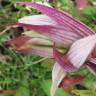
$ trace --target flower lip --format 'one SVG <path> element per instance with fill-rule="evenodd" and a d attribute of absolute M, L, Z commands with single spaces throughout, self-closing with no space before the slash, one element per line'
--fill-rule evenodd
<path fill-rule="evenodd" d="M 19 47 L 27 43 L 28 43 L 28 40 L 29 42 L 32 38 L 30 36 L 22 35 L 21 36 L 13 38 L 14 39 L 9 40 L 6 42 L 8 45 L 12 45 L 13 44 L 17 46 L 18 47 Z"/>
<path fill-rule="evenodd" d="M 71 91 L 72 87 L 74 87 L 74 85 L 79 84 L 85 79 L 85 76 L 78 75 L 76 76 L 72 76 L 74 77 L 68 76 L 64 77 L 64 78 L 61 83 L 60 82 L 59 88 L 63 88 L 64 90 L 68 92 Z"/>

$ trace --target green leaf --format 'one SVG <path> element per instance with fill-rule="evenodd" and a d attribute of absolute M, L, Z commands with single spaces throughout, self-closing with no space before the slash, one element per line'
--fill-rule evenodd
<path fill-rule="evenodd" d="M 47 96 L 50 96 L 50 92 L 51 84 L 51 80 L 44 80 L 41 82 L 41 86 L 44 91 L 45 92 Z M 71 96 L 67 93 L 63 91 L 65 90 L 60 89 L 58 89 L 57 94 L 56 92 L 57 96 Z"/>
<path fill-rule="evenodd" d="M 60 0 L 60 1 L 64 6 L 68 6 L 70 1 L 68 0 Z"/>
<path fill-rule="evenodd" d="M 30 96 L 28 87 L 28 83 L 26 79 L 22 81 L 20 87 L 18 88 L 15 96 Z"/>
<path fill-rule="evenodd" d="M 83 13 L 87 21 L 88 20 L 92 20 L 90 21 L 89 22 L 89 23 L 94 20 L 96 19 L 96 15 L 95 17 L 96 13 L 96 10 L 95 12 L 96 8 L 96 7 L 90 6 L 86 6 L 88 7 L 84 8 Z"/>
<path fill-rule="evenodd" d="M 87 6 L 85 9 L 84 7 L 83 14 L 88 15 L 93 15 L 95 12 L 96 8 L 92 6 Z"/>

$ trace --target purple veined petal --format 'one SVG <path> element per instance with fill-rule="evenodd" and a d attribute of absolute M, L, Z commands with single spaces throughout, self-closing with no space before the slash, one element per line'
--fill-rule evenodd
<path fill-rule="evenodd" d="M 72 72 L 77 71 L 77 67 L 76 69 L 68 59 L 66 56 L 64 56 L 56 50 L 55 46 L 53 49 L 53 56 L 56 61 L 57 63 L 58 61 L 58 64 L 62 67 L 65 72 Z"/>
<path fill-rule="evenodd" d="M 60 25 L 60 27 L 54 27 L 57 26 L 58 26 L 57 23 L 47 16 L 45 15 L 35 15 L 31 16 L 26 16 L 20 19 L 19 19 L 18 23 L 19 22 L 18 24 L 20 25 L 21 23 L 23 27 L 25 23 L 26 24 L 25 28 L 26 27 L 30 29 L 28 26 L 28 25 L 32 27 L 30 28 L 34 30 L 34 28 L 33 27 L 37 25 L 37 30 L 38 32 L 41 28 L 40 27 L 38 31 L 38 28 L 39 26 L 42 27 L 47 25 L 48 27 L 48 24 L 51 29 L 50 31 L 51 31 L 51 34 L 54 34 L 55 31 L 55 34 L 56 36 L 53 35 L 53 36 L 50 37 L 55 37 L 55 39 L 56 38 L 61 42 L 62 42 L 63 37 L 64 38 L 68 40 L 66 41 L 72 42 L 70 41 L 74 41 L 74 39 L 77 40 L 75 39 L 81 38 L 81 37 L 77 35 L 72 32 L 67 28 L 63 29 L 65 28 L 62 29 Z M 46 27 L 44 28 L 43 29 L 46 29 L 45 30 L 42 31 L 44 31 L 44 34 L 46 30 L 47 31 Z M 58 35 L 60 35 L 58 36 L 62 38 L 60 39 L 57 37 L 56 37 Z M 51 27 L 51 26 L 55 26 L 53 27 L 55 28 Z M 49 33 L 49 32 L 48 31 L 47 35 Z M 49 38 L 50 36 L 50 34 L 49 34 Z M 36 31 L 36 28 L 35 29 Z"/>
<path fill-rule="evenodd" d="M 51 90 L 50 94 L 51 92 L 51 96 L 54 96 L 55 95 L 59 85 L 63 79 L 66 75 L 66 73 L 62 67 L 57 63 L 55 63 L 53 67 L 52 74 L 52 83 Z"/>
<path fill-rule="evenodd" d="M 57 23 L 51 19 L 51 18 L 46 15 L 34 15 L 30 16 L 26 16 L 18 20 L 20 21 L 17 22 L 22 23 L 32 25 L 48 25 L 53 26 L 57 25 Z"/>
<path fill-rule="evenodd" d="M 60 26 L 54 21 L 52 19 L 45 15 L 35 15 L 31 16 L 26 16 L 18 20 L 20 21 L 18 21 L 20 25 L 21 24 L 24 25 L 22 24 L 27 24 L 26 26 L 26 28 L 28 24 L 30 26 L 31 25 L 32 26 L 36 26 L 36 24 L 38 29 L 38 26 L 42 26 L 46 25 L 44 26 L 49 25 L 49 27 L 54 26 L 54 28 L 52 30 L 53 32 L 57 30 L 60 31 L 60 32 L 56 32 L 54 33 L 58 35 L 58 33 L 60 34 L 61 32 L 61 37 L 63 34 L 65 36 L 66 34 L 66 39 L 69 35 L 71 39 L 72 37 L 77 39 L 82 38 L 80 36 L 75 33 L 70 29 L 68 27 L 64 27 Z M 59 27 L 58 28 L 58 26 L 59 26 Z M 34 28 L 33 27 L 33 29 L 34 29 Z M 60 30 L 58 30 L 58 29 L 59 29 Z"/>
<path fill-rule="evenodd" d="M 96 76 L 96 64 L 92 63 L 89 63 L 86 65 L 89 70 L 92 74 Z"/>
<path fill-rule="evenodd" d="M 30 6 L 36 9 L 44 14 L 45 14 L 54 20 L 60 25 L 62 25 L 62 26 L 71 28 L 75 33 L 80 35 L 84 37 L 85 36 L 87 36 L 91 34 L 94 34 L 94 32 L 87 26 L 81 22 L 75 19 L 66 13 L 65 12 L 61 12 L 53 8 L 51 8 L 47 6 L 40 4 L 28 2 L 17 2 L 17 4 L 22 5 Z"/>
<path fill-rule="evenodd" d="M 28 29 L 33 30 L 43 35 L 47 36 L 53 40 L 53 41 L 57 43 L 57 42 L 62 44 L 67 45 L 64 47 L 68 46 L 67 47 L 71 45 L 69 44 L 71 44 L 78 39 L 81 38 L 80 36 L 74 33 L 70 32 L 71 31 L 67 29 L 65 30 L 60 27 L 56 26 L 52 26 L 46 25 L 47 26 L 43 25 L 32 25 L 20 23 L 17 23 L 17 25 L 24 27 Z"/>
<path fill-rule="evenodd" d="M 74 42 L 69 51 L 67 55 L 68 55 L 68 58 L 73 65 L 77 68 L 80 68 L 84 63 L 88 57 L 92 52 L 95 46 L 96 42 L 96 34 L 94 35 L 88 36 L 82 39 L 78 40 L 75 42 Z"/>

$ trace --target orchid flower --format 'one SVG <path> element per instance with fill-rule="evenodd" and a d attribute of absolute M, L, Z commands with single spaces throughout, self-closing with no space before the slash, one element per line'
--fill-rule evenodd
<path fill-rule="evenodd" d="M 41 12 L 43 14 L 28 16 L 26 16 L 18 20 L 18 21 L 17 25 L 28 29 L 33 30 L 38 33 L 43 35 L 49 38 L 50 41 L 54 43 L 51 43 L 51 51 L 36 49 L 34 47 L 32 48 L 31 49 L 32 52 L 37 55 L 45 56 L 45 53 L 48 58 L 54 58 L 56 62 L 53 68 L 52 73 L 52 81 L 51 96 L 54 96 L 58 87 L 62 81 L 66 76 L 67 73 L 69 72 L 73 72 L 77 71 L 82 67 L 87 67 L 92 73 L 96 74 L 96 47 L 95 49 L 96 41 L 96 36 L 95 32 L 86 25 L 81 22 L 80 21 L 75 19 L 71 16 L 68 13 L 59 11 L 55 9 L 41 4 L 28 2 L 17 2 L 17 4 L 22 5 L 29 6 Z M 20 49 L 20 47 L 24 47 L 23 48 L 28 51 L 25 46 L 26 44 L 30 44 L 30 39 L 33 47 L 34 44 L 32 41 L 33 38 L 29 39 L 23 37 L 23 45 L 19 43 L 19 46 L 18 43 L 18 42 L 22 42 L 21 37 L 20 38 L 16 40 L 16 39 L 12 41 L 13 40 L 9 41 L 18 45 L 19 51 L 20 51 L 24 50 L 22 48 Z M 57 46 L 63 46 L 63 48 L 67 48 L 68 50 L 67 54 L 62 54 L 57 48 Z M 38 40 L 37 44 L 39 42 Z M 53 49 L 52 47 L 53 45 Z M 28 40 L 25 40 L 26 39 Z M 25 42 L 26 41 L 28 42 Z"/>

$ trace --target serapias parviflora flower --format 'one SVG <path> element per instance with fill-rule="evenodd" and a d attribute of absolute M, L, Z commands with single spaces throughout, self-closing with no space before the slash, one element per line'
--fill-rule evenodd
<path fill-rule="evenodd" d="M 55 9 L 41 4 L 28 2 L 17 2 L 18 5 L 22 5 L 29 6 L 36 9 L 42 13 L 43 14 L 28 16 L 26 16 L 18 20 L 17 25 L 28 29 L 33 30 L 38 33 L 48 37 L 53 43 L 52 44 L 51 46 L 49 51 L 39 50 L 40 49 L 36 50 L 35 48 L 31 48 L 31 51 L 37 55 L 46 56 L 49 58 L 54 58 L 56 62 L 53 68 L 52 73 L 52 81 L 51 96 L 54 96 L 57 89 L 61 82 L 64 78 L 68 72 L 74 72 L 78 70 L 83 66 L 84 68 L 84 66 L 91 70 L 92 73 L 96 74 L 96 58 L 94 54 L 93 56 L 93 52 L 95 54 L 96 53 L 95 49 L 96 41 L 96 35 L 94 31 L 87 26 L 81 22 L 75 19 L 71 16 L 68 14 L 64 12 L 61 12 Z M 69 51 L 65 55 L 60 53 L 57 48 L 57 46 L 62 46 L 65 48 L 69 48 Z M 19 49 L 25 44 L 25 45 L 30 43 L 28 42 L 33 39 L 32 37 L 29 41 L 29 38 L 26 43 L 21 44 L 19 44 Z M 18 43 L 16 39 L 14 41 L 13 39 L 13 44 L 16 43 Z M 19 42 L 20 40 L 23 37 L 20 37 Z M 24 36 L 23 40 L 25 40 L 26 41 Z M 25 46 L 25 50 L 27 50 Z M 32 45 L 32 40 L 31 43 Z M 55 45 L 53 45 L 54 44 L 55 42 Z M 51 47 L 53 46 L 53 48 Z M 18 46 L 17 47 L 18 49 Z M 22 52 L 22 49 L 21 50 Z"/>

